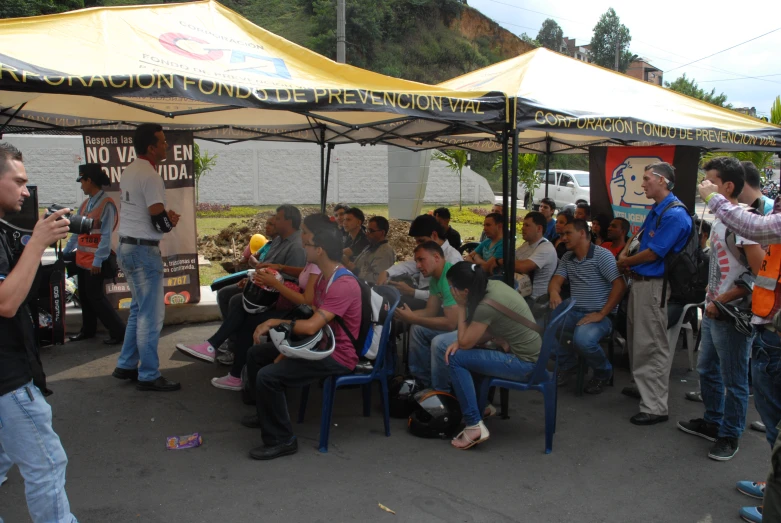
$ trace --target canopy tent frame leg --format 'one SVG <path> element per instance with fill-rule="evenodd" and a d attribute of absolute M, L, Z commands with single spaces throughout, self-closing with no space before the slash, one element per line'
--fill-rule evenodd
<path fill-rule="evenodd" d="M 519 155 L 519 132 L 517 126 L 513 131 L 513 135 L 510 190 L 510 200 L 512 203 L 509 216 L 506 214 L 509 225 L 509 235 L 505 237 L 504 242 L 506 249 L 506 253 L 504 265 L 505 269 L 505 280 L 510 287 L 514 286 L 515 249 L 517 229 L 517 198 Z"/>
<path fill-rule="evenodd" d="M 509 156 L 508 152 L 509 144 L 509 129 L 505 129 L 502 134 L 502 200 L 503 214 L 506 218 L 508 214 L 508 201 L 507 197 L 509 192 Z M 506 269 L 509 263 L 508 244 L 503 242 L 503 265 Z M 507 237 L 509 233 L 506 220 L 504 220 L 503 231 L 503 237 Z"/>
<path fill-rule="evenodd" d="M 546 135 L 546 141 L 545 164 L 545 198 L 549 197 L 549 183 L 550 162 L 551 154 L 550 149 L 552 140 L 550 136 Z"/>
<path fill-rule="evenodd" d="M 322 187 L 321 207 L 321 211 L 325 214 L 325 210 L 327 206 L 327 199 L 329 179 L 330 170 L 331 156 L 332 151 L 335 147 L 336 144 L 330 143 L 327 146 L 327 153 L 326 157 L 325 170 L 324 183 Z"/>

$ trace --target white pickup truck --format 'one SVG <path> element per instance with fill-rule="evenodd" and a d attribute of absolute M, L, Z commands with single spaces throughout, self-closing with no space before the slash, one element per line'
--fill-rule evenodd
<path fill-rule="evenodd" d="M 583 199 L 590 202 L 589 174 L 587 171 L 554 169 L 549 171 L 548 178 L 548 197 L 555 201 L 558 210 L 570 204 L 575 204 L 577 200 Z M 545 170 L 535 171 L 541 181 L 541 185 L 531 194 L 527 194 L 520 182 L 518 188 L 518 199 L 523 201 L 526 208 L 537 208 L 540 202 L 545 196 Z"/>

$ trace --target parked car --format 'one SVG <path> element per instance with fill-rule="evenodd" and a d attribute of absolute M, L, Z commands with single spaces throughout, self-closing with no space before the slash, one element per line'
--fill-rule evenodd
<path fill-rule="evenodd" d="M 588 171 L 555 169 L 548 172 L 548 197 L 553 199 L 558 210 L 569 204 L 575 204 L 577 200 L 583 199 L 590 202 L 590 184 Z M 537 209 L 541 201 L 545 196 L 545 170 L 536 171 L 541 181 L 540 187 L 535 190 L 533 195 L 522 193 L 519 183 L 519 199 L 523 198 L 525 207 Z"/>

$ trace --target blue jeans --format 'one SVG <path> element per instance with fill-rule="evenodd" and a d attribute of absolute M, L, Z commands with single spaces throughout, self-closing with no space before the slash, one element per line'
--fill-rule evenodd
<path fill-rule="evenodd" d="M 70 506 L 65 491 L 65 475 L 67 458 L 59 438 L 52 428 L 52 410 L 39 390 L 32 382 L 0 397 L 0 480 L 4 478 L 13 464 L 17 464 L 25 482 L 25 490 L 29 513 L 34 523 L 69 523 L 76 522 L 76 518 L 70 512 Z M 2 521 L 2 509 L 0 509 L 0 521 Z"/>
<path fill-rule="evenodd" d="M 748 375 L 749 355 L 751 340 L 737 331 L 731 323 L 704 317 L 701 328 L 701 342 L 697 368 L 700 378 L 700 387 L 705 408 L 705 421 L 719 425 L 718 437 L 740 438 L 744 430 L 748 404 Z"/>
<path fill-rule="evenodd" d="M 492 350 L 477 348 L 466 350 L 459 350 L 450 356 L 448 365 L 450 378 L 455 394 L 459 402 L 466 425 L 471 426 L 476 425 L 482 418 L 483 413 L 478 402 L 477 394 L 480 389 L 480 380 L 486 377 L 496 377 L 509 380 L 522 381 L 533 371 L 536 363 L 521 360 L 512 353 L 506 353 L 500 350 Z"/>
<path fill-rule="evenodd" d="M 766 428 L 766 438 L 772 449 L 778 435 L 777 425 L 781 422 L 781 339 L 778 334 L 761 328 L 755 328 L 752 347 L 751 366 L 755 405 Z"/>
<path fill-rule="evenodd" d="M 447 332 L 439 331 L 416 325 L 412 325 L 410 333 L 409 367 L 413 376 L 420 380 L 424 387 L 442 391 L 450 391 L 448 368 L 444 362 L 444 352 L 448 346 L 457 340 L 457 331 Z"/>
<path fill-rule="evenodd" d="M 123 244 L 119 244 L 118 261 L 130 287 L 132 299 L 123 346 L 116 366 L 122 369 L 138 369 L 138 381 L 153 381 L 159 377 L 158 343 L 164 319 L 163 264 L 159 248 L 150 246 Z"/>
<path fill-rule="evenodd" d="M 612 365 L 608 360 L 599 342 L 612 331 L 612 324 L 609 318 L 603 318 L 600 322 L 577 326 L 578 322 L 589 313 L 572 310 L 564 320 L 564 330 L 574 331 L 573 348 L 583 356 L 588 366 L 594 370 L 593 377 L 602 380 L 608 380 L 612 375 Z M 568 347 L 563 346 L 556 343 L 553 352 L 557 358 L 560 371 L 572 369 L 577 365 L 577 354 Z"/>

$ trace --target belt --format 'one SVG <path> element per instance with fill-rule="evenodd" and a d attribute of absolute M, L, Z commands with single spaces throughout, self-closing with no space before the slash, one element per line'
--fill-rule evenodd
<path fill-rule="evenodd" d="M 759 325 L 755 325 L 758 330 L 766 330 L 770 332 L 777 333 L 778 333 L 777 329 L 771 324 L 763 324 Z"/>
<path fill-rule="evenodd" d="M 135 245 L 154 246 L 158 246 L 160 242 L 156 240 L 143 239 L 130 237 L 120 237 L 119 243 Z"/>
<path fill-rule="evenodd" d="M 633 280 L 638 281 L 650 281 L 662 279 L 662 277 L 652 277 L 641 275 L 635 272 L 630 272 L 630 276 Z"/>

